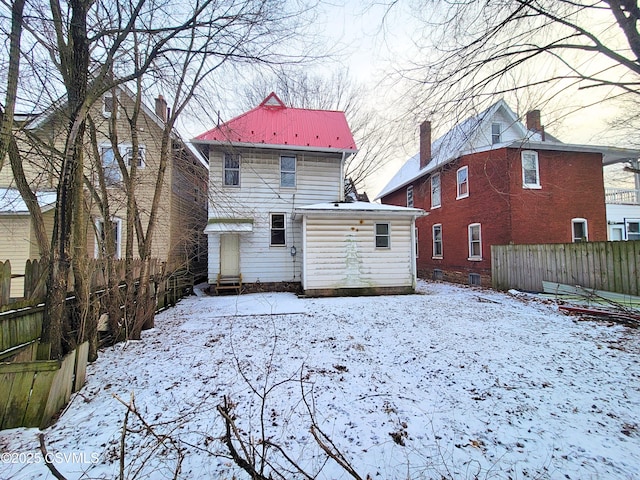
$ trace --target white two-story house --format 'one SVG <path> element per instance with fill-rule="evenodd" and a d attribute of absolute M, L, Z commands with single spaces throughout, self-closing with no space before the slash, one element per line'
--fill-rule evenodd
<path fill-rule="evenodd" d="M 344 202 L 344 167 L 346 159 L 358 151 L 343 112 L 292 108 L 287 106 L 272 92 L 259 106 L 198 136 L 193 141 L 210 161 L 208 237 L 208 280 L 218 288 L 241 283 L 244 291 L 271 290 L 303 290 L 308 294 L 364 294 L 385 292 L 404 293 L 413 291 L 416 282 L 414 225 L 416 217 L 424 213 L 421 209 L 385 206 L 361 202 Z"/>

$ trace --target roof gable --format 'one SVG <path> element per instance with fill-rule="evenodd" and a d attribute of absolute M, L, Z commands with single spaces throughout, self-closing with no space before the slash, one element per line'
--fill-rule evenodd
<path fill-rule="evenodd" d="M 255 108 L 196 137 L 193 141 L 197 143 L 255 146 L 288 147 L 298 147 L 322 151 L 342 151 L 353 152 L 357 150 L 354 139 L 343 112 L 339 111 L 304 109 L 286 107 L 276 94 L 272 92 Z"/>
<path fill-rule="evenodd" d="M 540 134 L 528 131 L 505 101 L 501 99 L 485 110 L 474 116 L 470 117 L 455 125 L 446 133 L 434 141 L 431 148 L 432 156 L 431 160 L 424 168 L 420 169 L 419 153 L 407 161 L 378 195 L 377 199 L 389 194 L 414 180 L 435 170 L 460 157 L 461 155 L 494 148 L 501 148 L 511 143 L 515 140 L 540 140 Z M 503 127 L 503 138 L 501 143 L 492 145 L 491 131 L 492 123 L 500 123 Z"/>

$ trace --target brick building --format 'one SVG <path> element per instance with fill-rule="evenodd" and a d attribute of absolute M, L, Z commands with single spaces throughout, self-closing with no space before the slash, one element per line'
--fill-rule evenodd
<path fill-rule="evenodd" d="M 431 124 L 425 121 L 420 127 L 420 153 L 408 160 L 378 196 L 383 203 L 412 206 L 426 210 L 430 214 L 417 220 L 418 251 L 417 268 L 421 277 L 484 285 L 491 285 L 491 245 L 563 243 L 607 240 L 607 228 L 602 167 L 604 162 L 625 161 L 626 151 L 614 148 L 566 144 L 545 133 L 540 123 L 540 111 L 527 113 L 527 126 L 523 125 L 505 102 L 501 100 L 483 112 L 462 122 L 431 144 Z"/>

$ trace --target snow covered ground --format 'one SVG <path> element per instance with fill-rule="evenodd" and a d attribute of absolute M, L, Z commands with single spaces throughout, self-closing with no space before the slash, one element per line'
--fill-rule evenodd
<path fill-rule="evenodd" d="M 307 472 L 320 478 L 350 478 L 332 461 L 327 461 L 310 433 L 311 418 L 303 394 L 320 429 L 329 436 L 363 478 L 368 474 L 374 479 L 407 478 L 507 478 L 640 479 L 640 332 L 617 325 L 580 320 L 559 313 L 553 302 L 439 283 L 421 283 L 418 295 L 347 298 L 301 299 L 286 293 L 217 297 L 192 296 L 156 317 L 156 328 L 143 333 L 143 340 L 106 349 L 88 371 L 88 381 L 55 425 L 44 431 L 47 448 L 56 466 L 67 478 L 117 478 L 122 427 L 126 409 L 114 396 L 128 403 L 133 393 L 138 411 L 158 435 L 166 435 L 166 447 L 157 449 L 157 442 L 130 414 L 125 456 L 126 478 L 172 478 L 177 462 L 174 445 L 183 451 L 180 478 L 248 478 L 230 459 L 221 438 L 225 426 L 216 408 L 226 395 L 233 404 L 237 426 L 256 441 L 262 438 L 261 412 L 265 438 L 278 445 Z M 0 478 L 53 478 L 38 457 L 38 429 L 16 429 L 0 432 Z M 282 456 L 273 450 L 269 458 L 282 464 Z"/>

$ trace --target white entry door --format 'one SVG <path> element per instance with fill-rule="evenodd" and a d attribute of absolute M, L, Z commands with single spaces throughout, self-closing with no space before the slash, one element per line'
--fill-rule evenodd
<path fill-rule="evenodd" d="M 238 276 L 240 273 L 239 234 L 223 234 L 220 238 L 220 274 L 224 276 Z"/>

